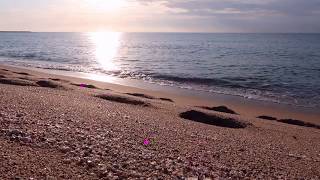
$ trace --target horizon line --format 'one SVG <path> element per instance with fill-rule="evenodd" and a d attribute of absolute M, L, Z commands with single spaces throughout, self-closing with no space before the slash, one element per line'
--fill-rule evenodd
<path fill-rule="evenodd" d="M 213 33 L 220 34 L 320 34 L 320 32 L 223 32 L 197 31 L 192 32 L 170 31 L 127 31 L 84 31 L 38 31 L 20 30 L 0 30 L 0 33 L 83 33 L 102 32 L 109 32 L 128 33 L 187 33 L 199 33 L 208 34 L 210 33 L 215 34 Z"/>

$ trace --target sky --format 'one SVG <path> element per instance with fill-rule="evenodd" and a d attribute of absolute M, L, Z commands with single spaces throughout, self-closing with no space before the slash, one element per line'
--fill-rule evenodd
<path fill-rule="evenodd" d="M 124 32 L 255 32 L 269 33 L 284 32 L 320 32 L 320 0 L 0 0 L 0 30 L 21 30 L 59 32 L 115 31 Z"/>

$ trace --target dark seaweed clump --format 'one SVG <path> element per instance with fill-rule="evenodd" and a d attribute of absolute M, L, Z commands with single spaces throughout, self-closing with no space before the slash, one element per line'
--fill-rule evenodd
<path fill-rule="evenodd" d="M 95 96 L 105 100 L 121 103 L 135 105 L 146 106 L 144 107 L 149 106 L 150 106 L 150 104 L 143 101 L 138 100 L 129 98 L 129 97 L 120 96 L 116 95 L 99 95 Z"/>
<path fill-rule="evenodd" d="M 320 129 L 320 125 L 318 125 L 306 122 L 300 120 L 288 119 L 280 119 L 282 120 L 278 120 L 278 122 L 289 124 L 294 125 L 306 127 L 308 127 Z"/>
<path fill-rule="evenodd" d="M 263 116 L 265 115 L 261 116 L 256 117 L 260 119 L 271 120 L 277 120 L 277 118 L 269 116 Z"/>
<path fill-rule="evenodd" d="M 232 118 L 224 118 L 217 116 L 204 113 L 199 111 L 192 110 L 190 111 L 184 112 L 180 114 L 180 117 L 185 119 L 203 123 L 207 124 L 212 125 L 223 127 L 232 128 L 243 128 L 247 127 L 247 124 L 236 120 Z"/>
<path fill-rule="evenodd" d="M 232 110 L 225 106 L 219 106 L 215 107 L 200 107 L 208 110 L 210 110 L 220 112 L 232 114 L 238 114 L 236 112 Z"/>

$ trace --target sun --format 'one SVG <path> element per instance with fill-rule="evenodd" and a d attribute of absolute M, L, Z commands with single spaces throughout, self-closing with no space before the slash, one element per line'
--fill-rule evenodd
<path fill-rule="evenodd" d="M 102 11 L 116 11 L 127 5 L 127 1 L 125 0 L 86 0 L 86 2 L 90 8 L 91 8 Z"/>

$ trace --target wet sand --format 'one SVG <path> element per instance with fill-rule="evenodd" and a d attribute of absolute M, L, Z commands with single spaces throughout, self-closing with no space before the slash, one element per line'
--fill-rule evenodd
<path fill-rule="evenodd" d="M 206 178 L 260 178 L 297 179 L 301 178 L 312 179 L 320 179 L 320 129 L 319 116 L 293 112 L 259 108 L 244 108 L 240 105 L 230 103 L 210 102 L 195 98 L 113 84 L 43 73 L 14 67 L 1 66 L 0 71 L 0 179 L 10 179 L 14 178 L 29 179 L 128 179 L 151 178 L 167 179 Z"/>
<path fill-rule="evenodd" d="M 239 114 L 251 118 L 261 116 L 271 116 L 280 119 L 303 119 L 303 121 L 320 124 L 320 112 L 314 108 L 306 108 L 268 102 L 260 101 L 234 96 L 210 93 L 194 92 L 177 88 L 164 87 L 150 84 L 135 80 L 129 80 L 115 79 L 111 78 L 105 82 L 105 77 L 93 76 L 88 74 L 68 72 L 46 70 L 40 69 L 2 66 L 8 69 L 13 68 L 12 71 L 23 73 L 31 73 L 44 78 L 55 80 L 68 81 L 72 85 L 79 86 L 82 84 L 89 86 L 97 87 L 101 89 L 106 89 L 127 94 L 139 94 L 145 96 L 152 96 L 169 102 L 173 100 L 176 105 L 183 106 L 207 107 L 211 108 L 225 106 L 235 111 Z"/>

